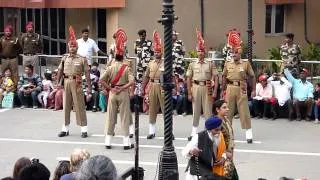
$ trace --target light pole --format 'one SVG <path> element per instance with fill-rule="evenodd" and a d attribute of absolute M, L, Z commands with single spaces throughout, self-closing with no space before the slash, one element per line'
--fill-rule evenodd
<path fill-rule="evenodd" d="M 247 29 L 248 35 L 248 57 L 247 57 L 249 61 L 252 64 L 250 65 L 254 65 L 252 63 L 252 50 L 253 46 L 252 39 L 253 34 L 252 19 L 253 19 L 252 14 L 252 0 L 248 0 L 248 31 Z"/>
<path fill-rule="evenodd" d="M 173 79 L 172 74 L 173 70 L 172 65 L 173 65 L 172 52 L 172 43 L 173 45 L 172 36 L 173 26 L 175 19 L 173 6 L 173 0 L 163 0 L 163 11 L 162 18 L 158 21 L 163 24 L 164 28 L 164 73 L 163 78 L 164 82 L 163 84 L 163 88 L 165 92 L 164 107 L 164 146 L 162 151 L 160 155 L 159 170 L 159 180 L 178 180 L 179 178 L 177 158 L 172 142 L 173 138 L 172 127 L 172 109 L 173 111 L 172 99 Z"/>

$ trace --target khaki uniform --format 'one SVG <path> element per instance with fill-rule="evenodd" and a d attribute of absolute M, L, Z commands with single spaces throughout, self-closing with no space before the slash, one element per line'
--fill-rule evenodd
<path fill-rule="evenodd" d="M 109 95 L 107 113 L 107 117 L 105 129 L 105 133 L 108 135 L 113 135 L 115 127 L 118 108 L 120 111 L 121 126 L 123 133 L 125 137 L 129 136 L 129 129 L 131 112 L 130 111 L 130 107 L 129 90 L 124 90 L 117 94 L 116 94 L 111 91 L 110 90 Z M 106 85 L 111 85 L 111 81 L 114 79 L 118 72 L 120 68 L 124 62 L 114 61 L 111 66 L 107 67 L 106 71 L 103 74 L 100 79 L 104 81 L 108 84 Z M 123 74 L 115 86 L 121 86 L 133 81 L 134 79 L 130 68 L 128 67 L 127 66 Z"/>
<path fill-rule="evenodd" d="M 43 48 L 43 47 L 40 34 L 34 33 L 32 33 L 29 37 L 28 33 L 24 33 L 21 37 L 21 41 L 23 52 L 23 66 L 29 65 L 29 64 L 33 65 L 35 74 L 36 73 L 39 73 L 39 65 L 37 53 L 41 53 Z"/>
<path fill-rule="evenodd" d="M 155 124 L 156 122 L 157 113 L 159 112 L 159 106 L 160 104 L 161 111 L 164 112 L 164 94 L 161 87 L 160 78 L 164 70 L 164 65 L 163 61 L 154 60 L 149 63 L 144 77 L 149 78 L 149 85 L 148 83 L 149 88 L 149 92 L 148 96 L 149 100 L 149 123 L 151 124 Z"/>
<path fill-rule="evenodd" d="M 199 121 L 201 113 L 201 110 L 203 110 L 204 115 L 206 119 L 210 117 L 212 114 L 212 87 L 210 92 L 207 86 L 208 81 L 210 81 L 212 86 L 215 83 L 211 81 L 213 78 L 212 76 L 217 74 L 217 71 L 215 66 L 213 62 L 205 60 L 203 63 L 200 63 L 199 60 L 193 61 L 195 62 L 190 63 L 186 74 L 188 78 L 191 78 L 192 82 L 192 86 L 193 106 L 193 127 L 195 128 L 199 126 Z M 193 132 L 192 135 L 193 135 L 197 132 Z"/>
<path fill-rule="evenodd" d="M 65 77 L 64 81 L 63 104 L 64 111 L 65 115 L 65 126 L 68 126 L 70 123 L 70 114 L 73 105 L 76 115 L 77 125 L 82 126 L 87 126 L 87 119 L 85 106 L 84 97 L 82 86 L 82 78 L 81 80 L 82 75 L 89 71 L 89 66 L 88 66 L 86 58 L 82 57 L 78 55 L 67 55 L 63 57 L 58 69 L 63 71 L 64 77 Z M 85 131 L 87 130 L 82 130 Z"/>
<path fill-rule="evenodd" d="M 2 37 L 0 40 L 0 50 L 2 55 L 1 60 L 1 72 L 3 73 L 5 69 L 10 68 L 14 77 L 13 81 L 16 83 L 17 83 L 18 79 L 18 57 L 22 50 L 18 37 L 12 37 L 5 38 L 7 37 Z"/>
<path fill-rule="evenodd" d="M 226 100 L 228 104 L 230 111 L 228 115 L 228 119 L 232 120 L 237 109 L 239 111 L 241 124 L 242 129 L 251 129 L 251 119 L 248 105 L 247 88 L 246 80 L 248 75 L 250 76 L 254 76 L 254 72 L 248 60 L 241 59 L 237 64 L 232 60 L 227 60 L 224 67 L 223 74 L 227 81 Z"/>

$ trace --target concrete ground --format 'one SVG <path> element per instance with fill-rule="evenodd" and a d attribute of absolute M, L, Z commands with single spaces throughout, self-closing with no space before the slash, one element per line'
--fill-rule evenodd
<path fill-rule="evenodd" d="M 113 140 L 114 148 L 110 150 L 106 150 L 103 145 L 104 139 L 103 135 L 106 115 L 100 112 L 94 113 L 88 111 L 89 137 L 85 139 L 80 138 L 80 128 L 75 126 L 75 121 L 72 121 L 70 132 L 70 136 L 62 138 L 57 137 L 63 122 L 63 111 L 54 112 L 50 110 L 16 109 L 8 110 L 4 109 L 0 109 L 0 165 L 1 169 L 0 173 L 0 177 L 8 176 L 12 174 L 13 166 L 16 160 L 22 156 L 39 158 L 53 173 L 58 161 L 58 159 L 68 157 L 74 148 L 85 148 L 93 155 L 103 154 L 110 157 L 114 162 L 117 168 L 119 174 L 123 172 L 134 164 L 134 150 L 124 151 L 121 146 L 122 140 L 119 136 L 119 127 L 117 127 L 116 136 Z M 300 121 L 290 122 L 284 119 L 280 119 L 275 121 L 252 119 L 255 144 L 246 144 L 243 130 L 241 130 L 239 120 L 235 120 L 233 125 L 235 134 L 236 144 L 235 155 L 234 159 L 241 180 L 255 180 L 261 176 L 269 180 L 275 180 L 282 176 L 286 176 L 298 178 L 304 176 L 312 180 L 318 180 L 320 175 L 319 167 L 320 157 L 320 145 L 319 141 L 320 133 L 320 125 L 314 124 L 310 122 Z M 157 139 L 149 140 L 145 138 L 148 132 L 148 116 L 140 115 L 140 164 L 145 170 L 145 180 L 155 179 L 159 154 L 163 145 L 163 119 L 162 115 L 158 115 L 157 128 Z M 181 151 L 187 143 L 186 138 L 191 131 L 192 117 L 174 116 L 174 132 L 176 139 L 174 142 L 178 159 L 179 167 L 179 175 L 181 180 L 185 179 L 184 171 L 188 161 L 181 156 Z M 200 125 L 203 127 L 203 120 Z M 74 119 L 74 113 L 71 118 Z"/>

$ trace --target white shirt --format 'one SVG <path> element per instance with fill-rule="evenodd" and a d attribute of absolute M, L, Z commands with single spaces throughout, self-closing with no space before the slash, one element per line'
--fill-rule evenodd
<path fill-rule="evenodd" d="M 198 147 L 198 134 L 197 134 L 193 136 L 192 139 L 186 146 L 182 151 L 182 156 L 185 158 L 190 159 L 191 157 L 191 155 L 189 153 L 191 149 Z M 220 138 L 218 135 L 217 137 L 212 135 L 212 134 L 207 131 L 208 134 L 211 141 L 215 144 L 217 148 L 220 142 Z M 189 169 L 187 173 L 186 174 L 186 180 L 197 180 L 197 176 L 191 175 L 190 172 L 190 166 Z M 226 155 L 226 153 L 223 153 L 222 156 L 225 160 L 227 158 Z M 216 149 L 215 151 L 217 151 Z M 213 165 L 213 162 L 212 163 Z"/>
<path fill-rule="evenodd" d="M 79 54 L 81 56 L 86 57 L 89 65 L 93 64 L 92 63 L 92 59 L 93 51 L 96 53 L 100 50 L 97 45 L 95 41 L 93 39 L 89 38 L 88 37 L 87 41 L 84 41 L 83 38 L 77 40 L 78 46 L 77 54 Z"/>
<path fill-rule="evenodd" d="M 272 85 L 268 83 L 266 87 L 263 87 L 261 83 L 257 83 L 259 84 L 256 84 L 256 96 L 252 99 L 261 100 L 264 98 L 271 98 L 272 96 L 273 91 L 272 86 Z"/>
<path fill-rule="evenodd" d="M 291 100 L 290 92 L 292 85 L 286 78 L 282 77 L 281 76 L 281 81 L 285 82 L 282 84 L 280 84 L 280 81 L 272 81 L 274 80 L 273 76 L 272 76 L 268 78 L 268 82 L 274 87 L 274 94 L 277 99 L 280 106 L 283 106 L 290 98 Z"/>
<path fill-rule="evenodd" d="M 53 85 L 51 80 L 48 80 L 44 79 L 43 81 L 42 79 L 43 91 L 50 93 L 52 89 L 54 89 Z"/>

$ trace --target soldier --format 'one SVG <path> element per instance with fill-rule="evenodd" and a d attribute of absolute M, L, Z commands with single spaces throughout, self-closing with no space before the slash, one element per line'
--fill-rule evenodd
<path fill-rule="evenodd" d="M 137 56 L 137 71 L 136 76 L 137 80 L 141 82 L 142 80 L 143 74 L 144 74 L 151 59 L 154 53 L 152 50 L 152 41 L 146 39 L 146 30 L 143 29 L 138 31 L 139 39 L 136 40 L 134 46 L 135 53 Z"/>
<path fill-rule="evenodd" d="M 109 66 L 111 62 L 115 59 L 116 42 L 115 42 L 111 44 L 109 50 L 109 60 L 107 65 Z M 124 60 L 129 57 L 128 50 L 126 44 L 125 45 L 125 49 Z M 116 34 L 114 34 L 113 36 L 114 42 L 116 39 Z"/>
<path fill-rule="evenodd" d="M 301 59 L 301 47 L 293 42 L 294 38 L 294 34 L 292 33 L 288 33 L 286 36 L 286 38 L 281 46 L 280 50 L 281 58 L 282 58 L 281 71 L 282 72 L 284 68 L 288 68 L 290 70 L 294 77 L 298 78 L 297 77 L 299 73 L 299 66 Z"/>
<path fill-rule="evenodd" d="M 13 29 L 11 25 L 7 25 L 4 30 L 4 35 L 1 39 L 0 47 L 1 55 L 1 70 L 3 74 L 4 72 L 4 70 L 8 68 L 10 68 L 12 72 L 13 76 L 13 80 L 15 84 L 17 84 L 18 78 L 18 57 L 21 52 L 22 54 L 22 49 L 18 38 L 14 36 L 13 35 Z"/>
<path fill-rule="evenodd" d="M 35 54 L 41 53 L 43 48 L 43 47 L 40 34 L 34 33 L 34 26 L 32 22 L 28 22 L 26 26 L 26 33 L 22 34 L 21 39 L 21 43 L 23 51 L 23 66 L 29 65 L 30 64 L 34 67 L 34 71 L 35 73 L 39 73 L 39 67 L 38 56 Z"/>
<path fill-rule="evenodd" d="M 174 74 L 179 76 L 179 78 L 184 78 L 184 62 L 185 48 L 184 44 L 182 40 L 178 40 L 178 37 L 179 33 L 175 31 L 173 31 L 173 35 L 172 36 L 173 40 L 173 44 L 172 55 L 174 60 L 173 63 L 173 70 Z"/>
<path fill-rule="evenodd" d="M 230 111 L 228 115 L 228 119 L 232 120 L 237 109 L 239 111 L 241 124 L 242 129 L 246 129 L 246 138 L 248 143 L 252 143 L 252 134 L 250 114 L 248 105 L 247 88 L 247 84 L 246 82 L 249 77 L 248 76 L 252 77 L 252 84 L 257 84 L 255 79 L 253 70 L 250 64 L 247 59 L 241 59 L 241 45 L 242 41 L 240 39 L 240 34 L 235 30 L 230 30 L 228 37 L 228 46 L 231 47 L 230 52 L 232 59 L 226 61 L 223 72 L 223 84 L 222 86 L 224 91 L 226 88 L 226 100 L 228 104 Z M 251 97 L 255 97 L 256 90 L 254 85 L 252 88 Z"/>
<path fill-rule="evenodd" d="M 90 75 L 89 71 L 90 71 L 86 58 L 81 56 L 77 55 L 77 50 L 78 46 L 73 28 L 72 29 L 71 25 L 69 29 L 70 39 L 68 43 L 69 50 L 69 54 L 63 56 L 60 64 L 58 68 L 58 74 L 57 79 L 59 79 L 62 75 L 64 78 L 63 107 L 65 116 L 65 122 L 62 127 L 62 131 L 57 136 L 62 137 L 69 135 L 70 113 L 73 105 L 76 115 L 77 125 L 81 126 L 81 137 L 84 138 L 88 137 L 87 130 L 87 119 L 85 105 L 84 96 L 82 86 L 82 75 L 85 74 L 87 82 L 88 87 L 87 94 L 87 101 L 92 97 L 91 93 L 92 91 L 91 87 Z"/>
<path fill-rule="evenodd" d="M 187 72 L 188 98 L 192 102 L 193 106 L 193 125 L 191 134 L 188 138 L 189 142 L 197 132 L 201 111 L 202 109 L 206 120 L 212 115 L 212 105 L 214 100 L 217 96 L 218 83 L 216 67 L 212 61 L 205 60 L 205 48 L 204 41 L 200 32 L 197 29 L 197 43 L 198 59 L 194 62 L 190 62 Z M 212 92 L 212 87 L 214 89 Z"/>
<path fill-rule="evenodd" d="M 110 90 L 109 95 L 107 111 L 107 117 L 105 129 L 106 134 L 105 141 L 105 145 L 107 149 L 111 149 L 111 138 L 114 132 L 116 121 L 117 114 L 118 108 L 120 112 L 121 126 L 124 136 L 123 141 L 124 150 L 128 150 L 133 146 L 130 141 L 129 134 L 130 117 L 131 115 L 130 109 L 129 88 L 134 84 L 134 78 L 132 74 L 131 69 L 127 64 L 123 62 L 125 51 L 125 47 L 124 45 L 127 39 L 127 37 L 123 29 L 119 29 L 116 33 L 115 62 L 110 66 L 108 66 L 106 70 L 103 74 L 100 79 L 102 85 L 106 88 Z"/>
<path fill-rule="evenodd" d="M 164 112 L 164 95 L 162 90 L 161 85 L 160 79 L 163 74 L 164 68 L 164 63 L 162 57 L 162 48 L 160 36 L 158 32 L 154 30 L 153 37 L 154 43 L 153 50 L 155 54 L 155 60 L 152 60 L 149 64 L 146 71 L 145 76 L 143 83 L 142 89 L 144 90 L 148 84 L 149 93 L 147 94 L 149 101 L 149 133 L 147 137 L 147 139 L 152 139 L 155 137 L 156 125 L 156 120 L 157 114 L 159 110 L 159 104 L 161 109 L 162 113 Z"/>

